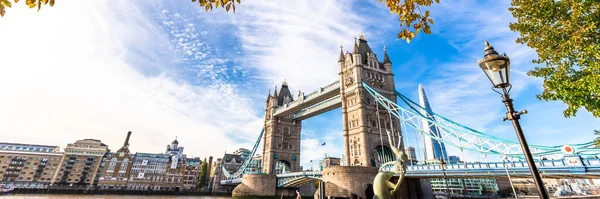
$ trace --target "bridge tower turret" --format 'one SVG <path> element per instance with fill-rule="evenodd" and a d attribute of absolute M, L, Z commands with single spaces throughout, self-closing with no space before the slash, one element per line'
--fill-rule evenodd
<path fill-rule="evenodd" d="M 264 173 L 271 174 L 300 171 L 300 141 L 301 121 L 292 119 L 291 116 L 281 117 L 275 117 L 274 114 L 276 109 L 294 101 L 293 97 L 286 82 L 284 80 L 279 91 L 275 90 L 274 95 L 268 95 L 266 102 L 265 119 L 263 141 L 263 153 L 262 168 Z"/>
<path fill-rule="evenodd" d="M 341 85 L 340 92 L 342 99 L 342 109 L 343 131 L 345 150 L 345 162 L 350 166 L 379 166 L 381 163 L 391 159 L 393 155 L 389 147 L 386 131 L 390 131 L 397 141 L 401 131 L 398 118 L 390 117 L 385 109 L 380 106 L 378 112 L 376 102 L 367 92 L 363 87 L 361 83 L 363 81 L 392 101 L 396 101 L 395 92 L 395 87 L 392 70 L 392 64 L 384 49 L 384 59 L 383 63 L 378 61 L 376 55 L 371 49 L 367 42 L 366 38 L 361 33 L 357 41 L 355 37 L 353 53 L 347 53 L 339 60 L 340 70 L 339 76 Z"/>

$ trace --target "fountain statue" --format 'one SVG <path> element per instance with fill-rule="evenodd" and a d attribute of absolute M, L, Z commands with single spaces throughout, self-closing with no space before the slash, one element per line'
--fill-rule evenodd
<path fill-rule="evenodd" d="M 406 170 L 408 159 L 405 153 L 396 147 L 393 143 L 390 137 L 390 133 L 387 131 L 391 150 L 392 150 L 395 156 L 395 160 L 390 162 L 385 163 L 381 165 L 379 171 L 374 180 L 373 185 L 374 195 L 374 199 L 388 199 L 396 193 L 400 186 L 403 180 Z M 391 182 L 390 180 L 395 174 L 399 174 L 399 180 L 395 183 Z M 401 142 L 402 138 L 400 135 L 399 142 Z"/>

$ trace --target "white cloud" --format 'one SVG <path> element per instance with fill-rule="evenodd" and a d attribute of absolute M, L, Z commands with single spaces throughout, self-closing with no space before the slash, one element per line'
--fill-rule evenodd
<path fill-rule="evenodd" d="M 247 98 L 240 95 L 236 86 L 218 79 L 211 79 L 214 85 L 201 85 L 191 84 L 176 77 L 174 65 L 179 62 L 204 60 L 203 48 L 205 44 L 194 37 L 194 26 L 186 24 L 183 29 L 171 29 L 178 40 L 174 44 L 168 33 L 146 16 L 140 7 L 130 2 L 66 1 L 38 12 L 27 9 L 22 5 L 14 6 L 0 22 L 0 37 L 4 38 L 0 50 L 2 57 L 0 68 L 0 89 L 3 93 L 0 103 L 0 138 L 4 141 L 58 145 L 62 147 L 78 139 L 89 138 L 101 139 L 115 150 L 122 144 L 126 132 L 132 130 L 131 148 L 136 151 L 161 153 L 167 144 L 177 136 L 189 155 L 200 156 L 221 155 L 224 148 L 235 147 L 234 142 L 227 136 L 255 139 L 261 124 L 260 119 Z M 206 63 L 212 67 L 223 64 L 210 58 Z M 207 65 L 198 65 L 201 69 Z M 209 73 L 209 77 L 217 76 Z"/>
<path fill-rule="evenodd" d="M 346 52 L 352 50 L 353 38 L 368 25 L 370 17 L 364 17 L 351 10 L 352 1 L 296 1 L 284 2 L 256 1 L 239 8 L 233 20 L 234 24 L 239 26 L 241 39 L 245 52 L 250 56 L 246 64 L 250 67 L 254 67 L 260 71 L 260 79 L 264 79 L 269 85 L 280 84 L 285 78 L 293 90 L 300 89 L 306 93 L 311 92 L 338 79 L 338 67 L 337 62 L 340 44 L 344 44 Z M 367 37 L 371 34 L 370 30 L 364 30 Z"/>

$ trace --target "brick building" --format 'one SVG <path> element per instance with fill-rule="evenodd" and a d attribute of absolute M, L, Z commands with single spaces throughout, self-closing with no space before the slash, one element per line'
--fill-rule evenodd
<path fill-rule="evenodd" d="M 63 155 L 59 150 L 59 146 L 35 145 L 31 144 L 9 143 L 0 143 L 0 184 L 3 184 L 9 187 L 21 187 L 42 188 L 50 184 L 54 175 L 58 168 Z"/>
<path fill-rule="evenodd" d="M 74 143 L 68 144 L 62 158 L 59 169 L 55 174 L 51 183 L 52 185 L 67 186 L 84 186 L 93 185 L 101 163 L 104 156 L 108 151 L 108 146 L 104 144 L 99 140 L 91 139 L 84 139 L 82 140 L 78 140 Z"/>
<path fill-rule="evenodd" d="M 135 155 L 130 153 L 129 146 L 129 140 L 131 135 L 131 131 L 129 131 L 122 147 L 115 153 L 108 153 L 106 157 L 101 175 L 99 178 L 98 186 L 102 189 L 120 190 L 125 189 L 127 185 L 127 181 L 130 175 L 131 167 L 134 161 Z"/>
<path fill-rule="evenodd" d="M 200 169 L 202 162 L 197 156 L 196 158 L 186 158 L 185 165 L 185 169 L 183 179 L 183 188 L 186 189 L 193 189 L 197 187 L 199 179 L 198 180 Z"/>

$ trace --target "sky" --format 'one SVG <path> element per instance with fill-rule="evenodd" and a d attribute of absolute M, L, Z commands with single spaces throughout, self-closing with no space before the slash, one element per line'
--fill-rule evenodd
<path fill-rule="evenodd" d="M 233 14 L 220 10 L 206 12 L 194 2 L 169 0 L 97 1 L 85 0 L 62 0 L 37 12 L 20 2 L 9 9 L 0 24 L 0 141 L 64 146 L 79 139 L 90 138 L 99 139 L 115 151 L 121 146 L 128 130 L 133 131 L 129 149 L 138 152 L 163 153 L 167 144 L 177 138 L 187 156 L 218 157 L 242 147 L 251 148 L 263 125 L 265 102 L 268 92 L 285 80 L 293 92 L 309 93 L 338 79 L 337 62 L 340 44 L 349 52 L 355 37 L 362 32 L 381 61 L 384 45 L 393 63 L 396 89 L 417 102 L 418 84 L 423 84 L 434 112 L 460 123 L 491 135 L 517 141 L 511 123 L 500 121 L 506 112 L 500 96 L 491 90 L 491 85 L 476 63 L 483 55 L 484 41 L 488 40 L 499 53 L 506 52 L 511 59 L 512 96 L 517 110 L 527 109 L 528 113 L 521 118 L 523 129 L 530 144 L 557 145 L 587 142 L 593 139 L 593 129 L 600 129 L 600 120 L 582 109 L 576 117 L 564 118 L 562 112 L 567 107 L 561 102 L 544 102 L 534 97 L 542 91 L 542 80 L 527 76 L 526 72 L 535 67 L 530 61 L 536 57 L 535 51 L 526 46 L 515 43 L 518 33 L 509 31 L 508 24 L 514 20 L 508 10 L 511 1 L 482 1 L 468 0 L 444 1 L 431 7 L 432 17 L 435 21 L 431 35 L 420 34 L 409 44 L 395 37 L 399 26 L 397 17 L 392 15 L 377 0 L 303 1 L 242 1 Z M 337 109 L 303 121 L 301 163 L 306 168 L 312 166 L 325 155 L 340 157 L 343 149 L 341 111 Z M 423 148 L 419 136 L 406 130 L 409 145 Z M 468 153 L 467 160 L 478 161 L 483 157 Z M 449 148 L 449 155 L 460 155 L 457 149 Z"/>

